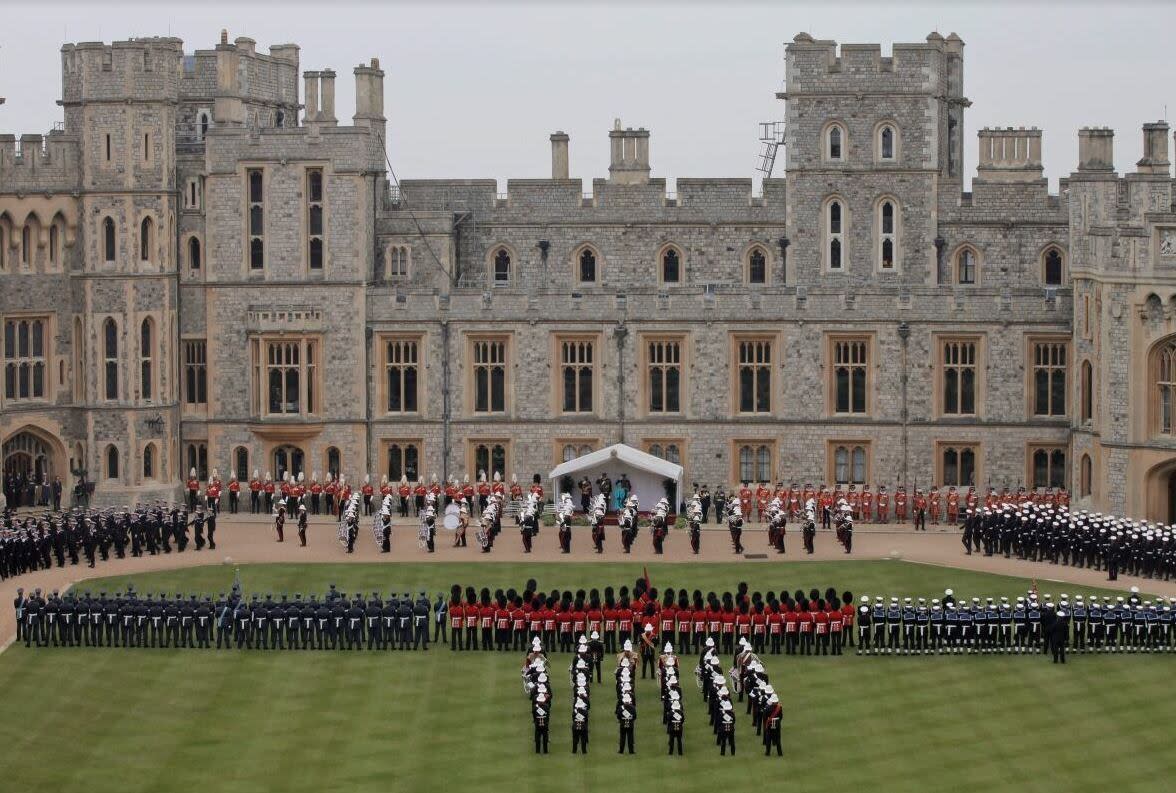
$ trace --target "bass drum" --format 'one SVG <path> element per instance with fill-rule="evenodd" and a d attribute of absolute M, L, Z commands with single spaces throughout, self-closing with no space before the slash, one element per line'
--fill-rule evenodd
<path fill-rule="evenodd" d="M 460 507 L 455 503 L 450 503 L 445 509 L 445 515 L 442 521 L 442 525 L 446 530 L 455 531 L 459 524 Z"/>

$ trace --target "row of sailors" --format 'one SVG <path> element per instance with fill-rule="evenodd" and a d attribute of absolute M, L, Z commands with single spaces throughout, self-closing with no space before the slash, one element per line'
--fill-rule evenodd
<path fill-rule="evenodd" d="M 19 518 L 7 512 L 0 519 L 0 580 L 56 566 L 77 565 L 83 558 L 90 567 L 110 558 L 139 557 L 145 554 L 171 553 L 173 544 L 178 552 L 186 551 L 190 542 L 189 529 L 195 530 L 195 550 L 215 549 L 216 516 L 199 509 L 192 515 L 182 506 L 158 502 L 152 505 L 139 505 L 134 508 L 74 509 L 67 513 Z"/>
<path fill-rule="evenodd" d="M 1002 504 L 992 509 L 977 510 L 965 517 L 962 540 L 967 554 L 981 550 L 987 556 L 1002 554 L 1023 559 L 1107 571 L 1110 580 L 1115 580 L 1120 572 L 1155 579 L 1171 580 L 1176 574 L 1176 531 L 1170 526 L 1082 511 L 1071 512 L 1067 509 L 1029 505 Z"/>
<path fill-rule="evenodd" d="M 1061 594 L 1056 603 L 1050 594 L 1039 596 L 1033 590 L 1011 602 L 1007 597 L 957 602 L 949 588 L 942 599 L 904 598 L 891 597 L 888 603 L 882 596 L 862 596 L 857 617 L 858 654 L 901 655 L 1019 653 L 1060 653 L 1063 659 L 1067 646 L 1079 652 L 1172 652 L 1176 647 L 1176 633 L 1173 629 L 1176 599 L 1141 600 L 1136 588 L 1129 597 L 1090 596 Z"/>
<path fill-rule="evenodd" d="M 823 483 L 816 489 L 808 482 L 801 488 L 795 481 L 788 488 L 781 482 L 773 489 L 768 482 L 761 482 L 753 491 L 749 482 L 744 482 L 738 489 L 732 488 L 730 499 L 720 487 L 714 498 L 717 516 L 733 503 L 747 521 L 755 514 L 765 523 L 770 503 L 777 499 L 791 515 L 799 515 L 804 505 L 813 500 L 819 514 L 829 515 L 840 501 L 844 500 L 850 506 L 853 519 L 868 522 L 888 523 L 892 516 L 899 522 L 926 520 L 929 516 L 931 523 L 939 523 L 941 518 L 952 524 L 957 523 L 967 509 L 990 508 L 1003 503 L 1045 505 L 1068 507 L 1071 498 L 1065 488 L 1026 489 L 1022 486 L 1011 492 L 1007 486 L 998 491 L 991 487 L 982 498 L 975 487 L 958 488 L 951 486 L 942 490 L 933 485 L 927 492 L 917 486 L 910 493 L 904 485 L 898 485 L 892 495 L 885 485 L 879 485 L 875 493 L 868 484 L 859 489 L 856 485 L 830 487 Z M 699 488 L 696 484 L 693 491 L 699 496 L 704 512 L 709 512 L 712 497 L 706 485 Z"/>
<path fill-rule="evenodd" d="M 725 754 L 728 747 L 735 755 L 735 703 L 732 698 L 732 690 L 738 695 L 738 702 L 747 701 L 746 714 L 751 716 L 752 724 L 761 740 L 767 756 L 774 747 L 778 756 L 782 755 L 781 734 L 783 713 L 779 697 L 771 684 L 761 660 L 747 640 L 741 637 L 733 667 L 724 675 L 717 646 L 710 638 L 705 643 L 695 670 L 696 681 L 708 708 L 710 720 L 721 754 Z"/>
<path fill-rule="evenodd" d="M 366 599 L 337 591 L 334 586 L 322 596 L 254 595 L 249 599 L 223 592 L 215 601 L 209 596 L 158 593 L 141 596 L 131 589 L 108 596 L 106 592 L 43 596 L 39 589 L 27 597 L 19 589 L 15 604 L 19 640 L 31 647 L 59 646 L 179 648 L 209 648 L 214 639 L 217 649 L 355 650 L 428 649 L 431 607 L 423 591 L 415 600 L 407 593 L 382 598 L 375 591 Z"/>
<path fill-rule="evenodd" d="M 757 653 L 839 655 L 846 644 L 852 646 L 855 613 L 852 593 L 828 589 L 823 598 L 815 588 L 808 593 L 767 593 L 766 600 L 760 593 L 716 596 L 712 591 L 704 601 L 701 591 L 695 591 L 693 602 L 681 590 L 676 600 L 671 588 L 661 603 L 654 588 L 651 596 L 630 601 L 626 589 L 617 600 L 607 588 L 603 602 L 595 588 L 590 594 L 553 591 L 549 596 L 534 592 L 498 591 L 492 596 L 486 587 L 477 595 L 471 586 L 463 592 L 456 584 L 442 613 L 451 627 L 451 650 L 520 651 L 533 636 L 540 637 L 545 646 L 572 653 L 574 637 L 584 634 L 599 634 L 606 652 L 612 653 L 625 642 L 650 634 L 652 639 L 698 650 L 709 637 L 725 652 L 733 652 L 739 637 L 747 640 Z"/>

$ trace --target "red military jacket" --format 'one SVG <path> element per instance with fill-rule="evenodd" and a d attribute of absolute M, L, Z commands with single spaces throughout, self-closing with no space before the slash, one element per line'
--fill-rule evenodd
<path fill-rule="evenodd" d="M 743 487 L 738 492 L 739 501 L 743 506 L 749 507 L 752 499 L 753 493 L 749 488 Z"/>
<path fill-rule="evenodd" d="M 927 500 L 925 496 L 921 494 L 916 494 L 913 501 L 914 508 L 917 510 L 926 510 L 927 506 Z"/>
<path fill-rule="evenodd" d="M 197 492 L 200 486 L 198 479 L 192 478 L 187 481 L 187 487 L 189 491 L 193 492 Z"/>
<path fill-rule="evenodd" d="M 538 496 L 542 498 L 544 494 L 544 488 L 539 484 L 532 484 L 529 490 L 529 492 Z"/>
<path fill-rule="evenodd" d="M 334 480 L 329 480 L 326 485 L 324 489 L 326 495 L 331 496 L 335 495 L 338 489 L 338 488 Z"/>
<path fill-rule="evenodd" d="M 310 493 L 313 495 L 319 495 L 323 492 L 323 488 L 321 484 L 316 480 L 312 482 L 310 488 Z"/>
<path fill-rule="evenodd" d="M 967 507 L 974 510 L 978 504 L 978 497 L 974 489 L 970 488 L 966 496 L 965 502 Z"/>
<path fill-rule="evenodd" d="M 467 483 L 462 490 L 462 495 L 467 501 L 472 499 L 475 491 L 473 485 Z"/>
<path fill-rule="evenodd" d="M 221 486 L 219 482 L 214 480 L 213 482 L 209 483 L 206 490 L 206 494 L 209 499 L 214 499 L 219 498 L 221 491 Z"/>
<path fill-rule="evenodd" d="M 398 487 L 397 491 L 400 498 L 408 498 L 412 493 L 412 488 L 407 484 L 403 484 Z"/>
<path fill-rule="evenodd" d="M 503 483 L 499 482 L 494 482 L 491 487 L 493 493 L 502 494 L 505 490 Z"/>
<path fill-rule="evenodd" d="M 491 491 L 489 483 L 483 481 L 478 484 L 477 488 L 477 492 L 479 496 L 489 496 Z"/>
<path fill-rule="evenodd" d="M 249 488 L 251 492 L 260 492 L 262 489 L 262 483 L 257 479 L 251 479 L 249 484 Z"/>
<path fill-rule="evenodd" d="M 456 500 L 457 495 L 458 491 L 455 486 L 451 484 L 447 484 L 444 489 L 445 494 L 448 498 L 452 500 Z"/>
<path fill-rule="evenodd" d="M 264 491 L 268 494 L 272 494 L 275 490 L 275 486 L 273 482 L 267 479 L 263 486 Z"/>
<path fill-rule="evenodd" d="M 510 490 L 510 498 L 513 500 L 519 500 L 522 495 L 522 487 L 516 483 L 512 483 Z"/>
<path fill-rule="evenodd" d="M 441 491 L 441 487 L 438 483 L 434 482 L 429 487 L 429 492 L 436 496 L 440 495 Z"/>
<path fill-rule="evenodd" d="M 761 510 L 765 508 L 772 496 L 772 491 L 768 488 L 762 485 L 756 489 L 755 494 L 756 503 Z"/>
<path fill-rule="evenodd" d="M 373 494 L 374 490 L 373 486 L 369 483 L 365 483 L 362 487 L 361 491 L 362 495 L 369 496 Z"/>
<path fill-rule="evenodd" d="M 381 496 L 386 496 L 391 495 L 392 491 L 392 486 L 388 483 L 384 483 L 381 485 L 380 492 Z"/>
<path fill-rule="evenodd" d="M 908 496 L 905 491 L 900 491 L 895 494 L 895 506 L 897 511 L 905 511 L 907 506 Z"/>
<path fill-rule="evenodd" d="M 929 508 L 932 515 L 936 516 L 939 514 L 941 506 L 941 492 L 937 489 L 932 489 L 929 498 Z"/>
<path fill-rule="evenodd" d="M 228 488 L 230 492 L 235 493 L 240 491 L 240 484 L 238 480 L 234 478 L 229 482 Z"/>
<path fill-rule="evenodd" d="M 802 492 L 802 503 L 807 503 L 811 499 L 815 497 L 815 492 L 812 487 L 806 485 Z"/>
<path fill-rule="evenodd" d="M 418 484 L 414 489 L 414 496 L 422 498 L 428 493 L 427 488 L 422 484 Z"/>

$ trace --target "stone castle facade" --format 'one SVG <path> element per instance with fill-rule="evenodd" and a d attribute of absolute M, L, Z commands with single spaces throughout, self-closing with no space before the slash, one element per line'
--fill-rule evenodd
<path fill-rule="evenodd" d="M 47 135 L 0 136 L 0 319 L 4 326 L 0 432 L 6 468 L 61 475 L 68 486 L 85 470 L 99 501 L 115 503 L 173 494 L 188 471 L 343 473 L 348 479 L 543 474 L 570 456 L 621 441 L 684 464 L 688 481 L 867 482 L 874 486 L 1068 487 L 1079 504 L 1166 520 L 1176 506 L 1176 452 L 1171 403 L 1176 386 L 1176 226 L 1166 123 L 1144 125 L 1146 156 L 1129 175 L 1113 172 L 1111 130 L 1082 129 L 1078 167 L 1052 196 L 1042 173 L 1040 130 L 982 129 L 971 192 L 965 190 L 963 41 L 934 34 L 915 44 L 841 46 L 800 34 L 787 46 L 782 173 L 754 191 L 751 179 L 678 179 L 675 194 L 650 173 L 650 133 L 614 125 L 608 179 L 569 179 L 567 135 L 551 135 L 552 178 L 509 181 L 501 195 L 494 180 L 414 180 L 391 186 L 385 158 L 384 73 L 375 60 L 354 69 L 357 103 L 350 126 L 335 119 L 334 71 L 300 72 L 298 46 L 281 44 L 262 54 L 247 37 L 186 55 L 176 38 L 69 44 L 62 48 L 64 124 Z"/>

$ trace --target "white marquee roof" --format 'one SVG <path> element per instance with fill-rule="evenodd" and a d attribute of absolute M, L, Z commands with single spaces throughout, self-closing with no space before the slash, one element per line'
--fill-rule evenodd
<path fill-rule="evenodd" d="M 614 475 L 609 470 L 609 465 L 619 462 L 635 468 L 653 473 L 680 483 L 685 469 L 681 466 L 662 459 L 624 444 L 615 444 L 561 464 L 551 471 L 549 479 L 556 480 L 565 475 L 573 475 L 588 471 L 598 474 L 602 471 Z"/>

